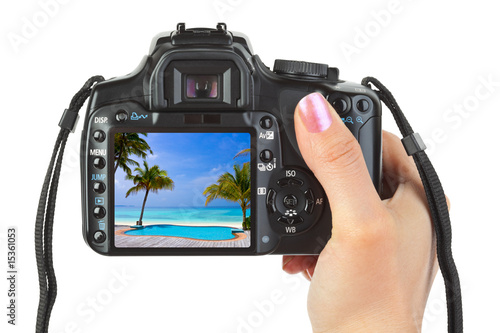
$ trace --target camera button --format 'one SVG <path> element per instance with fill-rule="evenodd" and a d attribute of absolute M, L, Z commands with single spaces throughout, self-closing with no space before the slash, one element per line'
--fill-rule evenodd
<path fill-rule="evenodd" d="M 101 206 L 94 207 L 93 214 L 95 218 L 100 219 L 104 218 L 106 216 L 106 212 L 105 208 Z"/>
<path fill-rule="evenodd" d="M 267 163 L 271 162 L 273 158 L 273 154 L 270 150 L 266 149 L 260 153 L 260 158 L 262 162 Z"/>
<path fill-rule="evenodd" d="M 280 223 L 286 224 L 289 225 L 296 225 L 304 222 L 304 219 L 300 216 L 298 215 L 293 217 L 283 216 L 279 217 L 277 221 Z"/>
<path fill-rule="evenodd" d="M 361 99 L 356 103 L 356 107 L 358 111 L 362 112 L 366 112 L 368 111 L 370 107 L 370 103 L 365 99 Z"/>
<path fill-rule="evenodd" d="M 294 186 L 301 187 L 304 183 L 301 179 L 293 178 L 282 178 L 277 181 L 277 185 L 281 187 Z"/>
<path fill-rule="evenodd" d="M 287 194 L 283 199 L 283 203 L 285 207 L 289 209 L 293 209 L 297 207 L 298 203 L 298 200 L 296 196 L 292 194 Z"/>
<path fill-rule="evenodd" d="M 124 110 L 120 110 L 116 113 L 115 117 L 116 121 L 117 121 L 121 123 L 125 122 L 128 118 L 128 113 Z"/>
<path fill-rule="evenodd" d="M 305 193 L 305 195 L 306 201 L 304 210 L 309 214 L 312 214 L 314 209 L 314 204 L 315 200 L 314 195 L 311 189 L 308 189 Z"/>
<path fill-rule="evenodd" d="M 100 143 L 104 141 L 106 137 L 106 134 L 101 130 L 97 130 L 93 133 L 93 137 L 95 141 L 100 142 Z"/>
<path fill-rule="evenodd" d="M 268 116 L 263 116 L 265 117 L 261 118 L 259 123 L 261 128 L 265 129 L 269 129 L 273 126 L 273 122 L 271 118 Z"/>
<path fill-rule="evenodd" d="M 343 113 L 347 111 L 348 109 L 348 103 L 342 98 L 338 98 L 332 101 L 332 105 L 337 113 Z"/>
<path fill-rule="evenodd" d="M 273 214 L 274 213 L 277 211 L 275 202 L 276 196 L 276 191 L 273 189 L 269 189 L 268 194 L 266 199 L 266 203 L 268 208 L 269 213 Z"/>
<path fill-rule="evenodd" d="M 94 241 L 98 243 L 103 243 L 106 239 L 106 234 L 102 231 L 99 230 L 95 232 L 93 236 Z"/>
<path fill-rule="evenodd" d="M 93 189 L 95 193 L 101 194 L 105 192 L 106 188 L 105 184 L 102 182 L 95 182 L 93 185 Z"/>
<path fill-rule="evenodd" d="M 96 157 L 95 159 L 94 157 L 93 163 L 94 167 L 99 168 L 97 169 L 102 169 L 106 166 L 106 162 L 104 158 L 100 157 Z"/>
<path fill-rule="evenodd" d="M 296 178 L 290 178 L 288 182 L 290 186 L 297 186 L 299 187 L 303 185 L 305 183 L 301 180 Z"/>
<path fill-rule="evenodd" d="M 277 181 L 277 185 L 280 187 L 287 187 L 289 184 L 289 179 L 287 178 L 282 178 Z"/>

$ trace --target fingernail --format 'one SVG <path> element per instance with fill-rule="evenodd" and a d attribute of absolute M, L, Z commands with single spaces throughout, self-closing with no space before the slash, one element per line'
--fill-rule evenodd
<path fill-rule="evenodd" d="M 302 272 L 302 273 L 305 278 L 309 281 L 313 280 L 312 279 L 312 277 L 307 269 Z"/>
<path fill-rule="evenodd" d="M 294 257 L 292 256 L 293 257 L 289 257 L 285 260 L 284 260 L 282 264 L 282 268 L 286 268 L 285 267 L 289 262 L 293 260 Z"/>
<path fill-rule="evenodd" d="M 307 129 L 310 133 L 318 133 L 323 131 L 330 127 L 332 123 L 333 119 L 329 109 L 329 105 L 323 96 L 319 93 L 313 93 L 308 95 L 301 100 L 298 105 L 300 118 Z"/>

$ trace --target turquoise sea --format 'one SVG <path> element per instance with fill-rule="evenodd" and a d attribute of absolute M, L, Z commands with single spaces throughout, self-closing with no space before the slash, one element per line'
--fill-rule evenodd
<path fill-rule="evenodd" d="M 170 208 L 160 207 L 146 207 L 143 218 L 143 224 L 167 224 L 190 225 L 213 225 L 241 227 L 242 219 L 242 212 L 240 207 L 206 207 L 174 207 Z M 140 215 L 141 207 L 117 206 L 115 209 L 115 225 L 124 224 L 135 224 Z M 251 210 L 247 210 L 247 216 L 249 216 Z"/>

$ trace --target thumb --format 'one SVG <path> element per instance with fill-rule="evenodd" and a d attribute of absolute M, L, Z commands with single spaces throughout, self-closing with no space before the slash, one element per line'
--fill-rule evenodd
<path fill-rule="evenodd" d="M 296 108 L 294 117 L 296 135 L 301 153 L 305 161 L 323 187 L 328 197 L 334 218 L 338 214 L 352 218 L 368 217 L 381 206 L 381 201 L 373 185 L 366 166 L 361 149 L 357 141 L 330 104 L 320 93 L 313 93 L 301 99 Z"/>

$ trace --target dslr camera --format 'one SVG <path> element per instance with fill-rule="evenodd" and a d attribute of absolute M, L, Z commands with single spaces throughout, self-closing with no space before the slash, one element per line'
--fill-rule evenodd
<path fill-rule="evenodd" d="M 323 189 L 301 157 L 294 130 L 294 110 L 300 99 L 312 92 L 320 92 L 331 103 L 360 145 L 374 186 L 381 188 L 381 103 L 375 92 L 361 85 L 340 80 L 338 69 L 322 64 L 299 61 L 276 60 L 271 71 L 253 51 L 248 38 L 242 34 L 228 31 L 225 23 L 219 23 L 215 29 L 203 28 L 187 29 L 181 22 L 175 31 L 160 34 L 153 39 L 149 53 L 133 73 L 101 82 L 94 87 L 87 110 L 81 145 L 83 232 L 85 240 L 94 251 L 104 255 L 230 255 L 279 254 L 319 254 L 331 235 L 331 211 Z"/>

